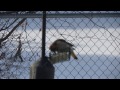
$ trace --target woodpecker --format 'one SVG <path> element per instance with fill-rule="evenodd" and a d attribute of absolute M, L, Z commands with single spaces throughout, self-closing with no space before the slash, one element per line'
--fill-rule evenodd
<path fill-rule="evenodd" d="M 49 48 L 51 52 L 55 53 L 56 55 L 56 53 L 69 52 L 69 57 L 71 55 L 74 59 L 78 59 L 73 50 L 75 49 L 73 47 L 74 45 L 68 42 L 63 39 L 58 39 L 56 40 L 51 44 Z"/>

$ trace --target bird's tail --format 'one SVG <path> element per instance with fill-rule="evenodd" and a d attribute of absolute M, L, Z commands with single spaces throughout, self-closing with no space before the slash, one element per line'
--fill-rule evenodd
<path fill-rule="evenodd" d="M 78 59 L 74 52 L 73 53 L 73 49 L 71 52 L 71 56 L 75 59 Z"/>

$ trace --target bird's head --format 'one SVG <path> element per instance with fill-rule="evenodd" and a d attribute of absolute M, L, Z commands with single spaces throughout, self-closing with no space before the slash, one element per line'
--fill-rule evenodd
<path fill-rule="evenodd" d="M 54 43 L 50 45 L 49 50 L 53 51 L 54 52 L 55 52 L 57 48 L 57 44 L 55 43 Z"/>

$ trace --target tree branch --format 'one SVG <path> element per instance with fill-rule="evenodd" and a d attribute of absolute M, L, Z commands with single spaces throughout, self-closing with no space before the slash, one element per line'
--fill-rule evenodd
<path fill-rule="evenodd" d="M 21 33 L 19 37 L 18 36 L 19 42 L 18 49 L 14 57 L 16 59 L 18 56 L 21 60 L 21 62 L 23 62 L 22 55 L 21 57 L 22 46 L 21 37 Z"/>
<path fill-rule="evenodd" d="M 17 28 L 27 19 L 25 18 L 24 18 L 11 30 L 4 38 L 0 39 L 0 43 L 7 39 L 16 29 Z"/>
<path fill-rule="evenodd" d="M 0 29 L 0 31 L 8 29 L 8 28 L 16 22 L 19 18 L 16 19 L 8 26 L 3 29 L 3 28 L 5 25 Z"/>

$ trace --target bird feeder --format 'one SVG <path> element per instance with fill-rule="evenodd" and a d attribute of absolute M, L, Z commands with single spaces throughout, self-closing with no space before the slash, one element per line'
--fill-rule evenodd
<path fill-rule="evenodd" d="M 70 60 L 69 58 L 69 54 L 66 52 L 62 52 L 64 53 L 51 54 L 50 55 L 49 61 L 53 64 L 55 64 L 60 62 L 64 62 Z"/>

